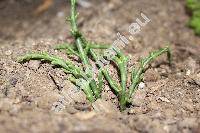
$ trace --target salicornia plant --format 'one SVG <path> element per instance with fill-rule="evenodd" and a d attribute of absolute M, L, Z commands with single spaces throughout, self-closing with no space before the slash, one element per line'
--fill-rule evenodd
<path fill-rule="evenodd" d="M 188 25 L 192 28 L 193 28 L 196 34 L 199 35 L 200 35 L 200 0 L 187 0 L 186 3 L 187 8 L 189 9 L 192 15 L 190 20 L 189 21 Z"/>
<path fill-rule="evenodd" d="M 118 97 L 120 105 L 120 109 L 123 110 L 125 109 L 127 105 L 131 103 L 132 94 L 133 94 L 138 87 L 143 78 L 143 75 L 147 69 L 148 64 L 152 61 L 157 57 L 163 54 L 163 53 L 167 53 L 169 64 L 171 64 L 172 57 L 171 56 L 171 52 L 169 48 L 170 47 L 163 48 L 157 51 L 150 53 L 148 57 L 144 58 L 141 59 L 139 63 L 140 63 L 138 68 L 132 68 L 131 78 L 131 82 L 132 82 L 128 89 L 126 88 L 128 71 L 127 65 L 129 58 L 122 52 L 118 49 L 114 47 L 115 48 L 113 48 L 116 53 L 116 56 L 112 58 L 112 61 L 116 64 L 120 74 L 120 84 L 117 83 L 110 75 L 107 67 L 103 68 L 100 66 L 99 66 L 109 84 L 114 91 L 115 93 Z M 91 49 L 91 54 L 96 61 L 98 58 L 98 57 Z"/>
<path fill-rule="evenodd" d="M 77 22 L 77 17 L 78 15 L 76 11 L 76 0 L 71 0 L 71 16 L 67 19 L 71 25 L 71 34 L 74 38 L 73 44 L 65 43 L 55 47 L 55 49 L 65 51 L 67 55 L 71 55 L 79 57 L 82 63 L 82 67 L 75 65 L 73 61 L 63 59 L 54 55 L 50 55 L 44 52 L 36 53 L 30 53 L 23 56 L 18 59 L 18 62 L 23 62 L 28 61 L 34 59 L 47 61 L 56 66 L 58 66 L 67 74 L 71 75 L 69 79 L 71 82 L 78 86 L 83 90 L 86 95 L 88 100 L 92 102 L 101 97 L 101 93 L 103 89 L 103 76 L 107 80 L 114 93 L 118 96 L 121 110 L 125 109 L 127 104 L 130 103 L 132 95 L 137 88 L 139 84 L 143 78 L 143 75 L 149 63 L 162 54 L 167 52 L 170 62 L 171 60 L 171 56 L 170 49 L 167 47 L 151 53 L 148 57 L 140 60 L 140 64 L 138 68 L 133 68 L 131 77 L 132 83 L 127 90 L 127 74 L 128 76 L 127 64 L 129 60 L 127 56 L 120 50 L 116 48 L 109 45 L 101 44 L 89 41 L 84 37 L 78 29 Z M 97 62 L 103 55 L 94 50 L 96 49 L 112 49 L 117 54 L 110 60 L 116 64 L 120 74 L 120 84 L 115 81 L 110 74 L 108 70 L 110 65 L 104 66 L 97 63 L 96 64 L 98 68 L 97 74 L 97 78 L 93 75 L 92 66 L 89 60 L 90 58 L 94 61 Z"/>

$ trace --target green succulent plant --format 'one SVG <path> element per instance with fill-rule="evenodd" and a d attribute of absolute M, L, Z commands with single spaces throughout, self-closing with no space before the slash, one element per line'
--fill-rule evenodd
<path fill-rule="evenodd" d="M 67 19 L 71 25 L 71 34 L 74 38 L 74 43 L 70 44 L 66 43 L 56 46 L 55 49 L 65 51 L 67 55 L 71 55 L 79 57 L 81 61 L 83 67 L 79 67 L 75 65 L 73 61 L 63 59 L 54 55 L 50 55 L 44 52 L 36 53 L 30 53 L 23 56 L 18 59 L 18 62 L 22 63 L 34 59 L 47 61 L 56 66 L 59 66 L 66 74 L 70 74 L 71 76 L 69 79 L 70 81 L 82 89 L 90 102 L 94 102 L 96 99 L 101 98 L 101 93 L 103 89 L 104 82 L 103 77 L 107 80 L 110 86 L 119 99 L 119 104 L 120 110 L 124 110 L 131 101 L 132 95 L 138 87 L 139 84 L 143 78 L 143 74 L 147 69 L 148 64 L 164 53 L 167 53 L 169 60 L 171 64 L 171 53 L 169 47 L 166 47 L 157 51 L 153 52 L 147 57 L 140 60 L 140 64 L 138 68 L 133 68 L 131 77 L 132 81 L 131 85 L 127 88 L 127 77 L 128 73 L 127 66 L 129 59 L 121 50 L 115 48 L 110 45 L 101 44 L 94 42 L 88 41 L 78 29 L 77 23 L 77 19 L 78 15 L 76 11 L 76 0 L 71 0 L 71 16 Z M 115 56 L 110 60 L 116 64 L 119 71 L 120 79 L 120 83 L 114 80 L 108 70 L 109 65 L 103 67 L 97 63 L 96 64 L 98 68 L 97 77 L 96 79 L 93 75 L 92 66 L 89 60 L 91 58 L 94 62 L 98 62 L 97 61 L 104 56 L 95 50 L 96 49 L 106 50 L 112 48 L 116 52 L 116 56 Z"/>
<path fill-rule="evenodd" d="M 188 8 L 192 15 L 188 23 L 189 27 L 193 28 L 195 33 L 195 34 L 200 35 L 200 0 L 187 0 L 186 3 L 187 8 Z"/>

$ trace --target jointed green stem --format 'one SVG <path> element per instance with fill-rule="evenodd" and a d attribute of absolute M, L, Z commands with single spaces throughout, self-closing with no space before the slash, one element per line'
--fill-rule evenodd
<path fill-rule="evenodd" d="M 77 24 L 76 20 L 77 22 L 77 18 L 78 14 L 76 12 L 76 0 L 71 0 L 71 14 L 70 18 L 71 26 L 72 30 L 71 31 L 73 36 L 78 37 L 79 34 L 80 36 L 78 29 Z"/>
<path fill-rule="evenodd" d="M 89 63 L 88 58 L 82 46 L 83 45 L 81 40 L 82 39 L 78 38 L 76 40 L 76 45 L 78 49 L 80 56 L 81 60 L 82 60 L 84 65 L 86 66 L 84 67 L 90 67 L 91 65 Z"/>
<path fill-rule="evenodd" d="M 106 79 L 109 83 L 112 89 L 118 94 L 122 89 L 120 86 L 118 86 L 117 82 L 114 80 L 113 80 L 108 71 L 107 68 L 100 68 L 102 67 L 98 64 L 97 63 L 98 67 L 102 70 L 102 72 L 104 75 Z M 99 57 L 97 56 L 95 52 L 91 49 L 90 48 L 90 53 L 94 59 L 96 61 L 97 61 Z"/>
<path fill-rule="evenodd" d="M 81 38 L 82 36 L 80 32 L 78 31 L 77 22 L 77 18 L 78 14 L 76 12 L 76 0 L 71 0 L 71 14 L 70 18 L 71 28 L 72 28 L 71 32 L 75 39 L 76 46 L 79 52 L 80 57 L 83 62 L 85 66 L 85 67 L 89 67 L 90 66 L 87 55 L 86 54 L 84 51 L 83 47 L 83 43 Z"/>
<path fill-rule="evenodd" d="M 125 109 L 127 101 L 126 103 L 126 91 L 127 75 L 127 69 L 128 57 L 125 56 L 121 51 L 115 50 L 117 54 L 116 58 L 115 56 L 113 60 L 117 65 L 119 69 L 121 77 L 120 76 L 121 82 L 121 87 L 122 89 L 120 94 L 119 95 L 120 109 L 123 110 Z"/>
<path fill-rule="evenodd" d="M 73 64 L 69 61 L 65 61 L 62 59 L 56 56 L 52 56 L 44 52 L 40 53 L 32 53 L 25 55 L 17 60 L 19 61 L 17 62 L 23 62 L 28 61 L 34 59 L 47 61 L 51 62 L 51 64 L 59 66 L 63 68 L 64 70 L 65 68 L 65 73 L 66 71 L 71 73 L 72 74 L 77 78 L 82 78 L 86 77 L 85 73 L 79 68 Z"/>
<path fill-rule="evenodd" d="M 98 75 L 98 88 L 100 92 L 102 92 L 103 84 L 103 76 L 102 69 L 100 69 Z"/>
<path fill-rule="evenodd" d="M 74 45 L 70 45 L 65 43 L 64 44 L 56 46 L 55 49 L 58 50 L 66 50 L 66 54 L 71 55 L 75 55 L 79 57 L 80 57 L 79 53 L 77 52 L 75 46 Z"/>
<path fill-rule="evenodd" d="M 86 45 L 84 41 L 82 36 L 78 30 L 77 25 L 76 18 L 77 20 L 77 15 L 75 6 L 76 2 L 76 0 L 71 0 L 71 15 L 70 19 L 72 30 L 71 32 L 75 39 L 75 43 L 79 53 L 79 57 L 80 57 L 83 63 L 87 74 L 89 78 L 93 78 L 92 75 L 92 68 L 91 64 L 90 64 L 88 59 L 87 54 L 84 49 L 83 46 Z M 89 83 L 89 84 L 93 92 L 97 99 L 98 98 L 100 97 L 100 92 L 97 86 L 97 84 L 95 80 L 94 79 L 90 79 L 92 80 Z"/>
<path fill-rule="evenodd" d="M 132 77 L 132 83 L 130 87 L 128 92 L 126 92 L 127 74 L 127 67 L 128 57 L 125 56 L 120 50 L 116 49 L 114 49 L 117 54 L 113 59 L 114 63 L 115 62 L 119 69 L 120 73 L 121 85 L 118 85 L 116 81 L 112 79 L 106 68 L 101 68 L 104 75 L 111 87 L 115 92 L 118 95 L 120 104 L 120 109 L 123 110 L 125 109 L 131 98 L 133 93 L 137 88 L 143 77 L 143 73 L 144 73 L 148 64 L 156 58 L 164 53 L 167 53 L 169 62 L 170 62 L 171 65 L 171 52 L 169 48 L 167 47 L 151 53 L 150 54 L 150 55 L 140 61 L 140 65 L 138 69 L 133 69 L 131 77 Z M 99 57 L 96 55 L 94 51 L 90 49 L 90 53 L 94 59 L 96 61 L 97 61 Z M 101 67 L 100 65 L 99 67 Z"/>
<path fill-rule="evenodd" d="M 83 41 L 85 45 L 86 42 L 87 46 L 85 48 L 85 53 L 88 54 L 89 53 L 89 49 L 106 49 L 110 48 L 110 45 L 96 43 L 94 42 L 87 42 Z M 56 50 L 68 50 L 68 53 L 73 53 L 71 54 L 77 55 L 77 49 L 75 45 L 76 44 L 70 44 L 64 43 L 62 44 L 61 44 L 55 47 Z"/>
<path fill-rule="evenodd" d="M 66 61 L 59 57 L 50 55 L 46 53 L 34 53 L 28 54 L 20 58 L 17 62 L 23 62 L 28 61 L 32 59 L 41 60 L 47 61 L 54 65 L 59 66 L 66 73 L 71 74 L 70 81 L 81 88 L 84 92 L 86 94 L 87 98 L 90 102 L 94 102 L 97 99 L 101 97 L 101 95 L 103 84 L 103 76 L 107 80 L 110 86 L 115 93 L 118 97 L 120 105 L 120 109 L 123 110 L 126 108 L 127 103 L 129 103 L 134 92 L 143 78 L 143 75 L 146 70 L 147 65 L 152 61 L 156 59 L 156 58 L 164 53 L 168 53 L 168 58 L 171 64 L 171 56 L 170 49 L 167 47 L 151 53 L 148 57 L 145 58 L 140 61 L 140 65 L 137 69 L 133 69 L 131 77 L 132 83 L 128 90 L 126 86 L 127 82 L 127 78 L 128 72 L 127 68 L 128 58 L 123 52 L 118 49 L 114 47 L 110 47 L 110 45 L 104 45 L 93 42 L 87 41 L 79 31 L 78 29 L 77 22 L 76 0 L 71 0 L 71 15 L 69 19 L 71 26 L 71 33 L 74 38 L 74 44 L 69 44 L 65 43 L 56 47 L 56 49 L 61 50 L 66 50 L 68 55 L 73 55 L 78 56 L 81 60 L 84 66 L 82 69 L 78 67 L 68 60 Z M 89 57 L 93 56 L 92 57 L 96 63 L 99 61 L 100 57 L 93 49 L 106 49 L 110 50 L 110 48 L 114 50 L 116 54 L 111 60 L 116 64 L 119 70 L 120 76 L 120 84 L 112 78 L 108 70 L 109 70 L 108 66 L 103 67 L 99 64 L 96 65 L 99 69 L 98 74 L 98 81 L 95 81 L 95 78 L 93 76 L 92 66 L 89 61 Z"/>
<path fill-rule="evenodd" d="M 69 80 L 73 83 L 80 87 L 84 92 L 86 94 L 87 98 L 90 102 L 94 102 L 95 100 L 95 98 L 93 92 L 90 87 L 90 85 L 88 81 L 81 78 L 82 79 L 73 78 L 75 77 L 70 77 L 70 79 Z"/>
<path fill-rule="evenodd" d="M 171 52 L 169 48 L 170 47 L 166 47 L 166 48 L 161 49 L 157 51 L 150 53 L 150 55 L 149 56 L 145 58 L 140 61 L 140 67 L 136 70 L 134 69 L 132 73 L 132 83 L 129 89 L 128 95 L 128 99 L 130 100 L 134 91 L 138 88 L 137 87 L 141 81 L 142 79 L 142 75 L 145 71 L 148 64 L 156 58 L 164 53 L 167 53 L 168 58 L 170 65 L 172 60 L 171 53 Z"/>

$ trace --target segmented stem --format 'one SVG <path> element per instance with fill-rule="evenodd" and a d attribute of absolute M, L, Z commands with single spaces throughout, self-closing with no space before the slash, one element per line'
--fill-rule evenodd
<path fill-rule="evenodd" d="M 126 108 L 126 91 L 127 75 L 127 69 L 128 57 L 126 56 L 120 51 L 116 49 L 115 50 L 117 54 L 118 55 L 114 57 L 113 60 L 117 65 L 119 69 L 120 73 L 121 85 L 122 90 L 121 91 L 119 94 L 120 109 L 123 110 Z"/>
<path fill-rule="evenodd" d="M 121 111 L 125 109 L 128 102 L 130 102 L 132 95 L 138 87 L 139 84 L 143 78 L 143 75 L 147 68 L 148 64 L 155 60 L 159 56 L 165 53 L 167 53 L 169 61 L 171 65 L 171 52 L 169 47 L 164 48 L 157 51 L 153 52 L 147 57 L 140 60 L 140 65 L 137 69 L 133 68 L 131 76 L 131 85 L 128 90 L 126 86 L 127 82 L 127 78 L 128 72 L 127 68 L 128 58 L 124 53 L 113 46 L 113 50 L 116 52 L 116 56 L 113 57 L 112 60 L 117 66 L 119 70 L 120 76 L 120 85 L 115 81 L 109 73 L 109 69 L 108 66 L 102 66 L 98 63 L 97 66 L 99 68 L 98 77 L 98 83 L 93 76 L 92 66 L 89 61 L 89 56 L 93 56 L 92 57 L 96 63 L 101 57 L 95 53 L 94 49 L 106 49 L 110 48 L 110 45 L 104 45 L 93 42 L 87 41 L 79 31 L 77 24 L 77 17 L 78 15 L 76 11 L 76 0 L 71 0 L 71 14 L 69 19 L 71 26 L 71 33 L 75 40 L 74 44 L 71 45 L 67 43 L 57 46 L 56 49 L 61 50 L 66 50 L 67 54 L 77 55 L 81 60 L 85 68 L 82 69 L 73 64 L 71 61 L 67 60 L 66 61 L 56 56 L 50 55 L 44 52 L 40 53 L 31 53 L 19 58 L 18 62 L 23 62 L 28 61 L 34 59 L 47 61 L 54 65 L 59 66 L 66 73 L 71 73 L 70 81 L 81 88 L 84 92 L 86 94 L 87 98 L 90 102 L 94 102 L 98 98 L 100 98 L 102 90 L 103 84 L 103 76 L 107 80 L 110 86 L 115 93 L 118 97 Z"/>
<path fill-rule="evenodd" d="M 108 71 L 108 68 L 105 68 L 101 66 L 98 64 L 97 65 L 102 71 L 102 72 L 104 75 L 106 79 L 110 85 L 113 90 L 114 90 L 117 95 L 122 89 L 117 83 L 115 80 L 113 80 Z M 95 61 L 97 62 L 99 58 L 99 56 L 91 49 L 90 48 L 90 53 Z"/>
<path fill-rule="evenodd" d="M 149 56 L 143 59 L 141 59 L 140 63 L 140 67 L 136 70 L 134 69 L 132 73 L 132 83 L 129 89 L 128 95 L 128 99 L 130 100 L 132 96 L 132 95 L 137 88 L 137 87 L 141 81 L 142 79 L 142 75 L 146 70 L 147 65 L 152 61 L 154 60 L 159 56 L 165 53 L 167 53 L 168 59 L 170 64 L 171 64 L 172 58 L 171 53 L 171 49 L 170 51 L 169 47 L 165 47 L 167 48 L 163 48 L 157 51 L 153 52 L 150 53 Z"/>
<path fill-rule="evenodd" d="M 75 76 L 77 78 L 85 78 L 86 76 L 86 75 L 79 67 L 75 66 L 72 62 L 68 61 L 66 61 L 56 56 L 49 55 L 48 53 L 42 52 L 40 53 L 30 53 L 25 55 L 18 59 L 18 63 L 19 61 L 20 63 L 35 59 L 38 60 L 47 61 L 51 62 L 51 64 L 59 66 L 63 68 L 65 72 L 69 72 Z"/>
<path fill-rule="evenodd" d="M 82 36 L 80 32 L 78 31 L 77 22 L 77 17 L 78 15 L 76 11 L 76 0 L 71 0 L 71 14 L 70 18 L 71 28 L 72 28 L 71 32 L 75 39 L 77 49 L 78 49 L 80 57 L 83 62 L 83 63 L 85 66 L 85 68 L 90 66 L 87 55 L 86 54 L 84 51 L 83 46 L 84 45 L 81 38 Z"/>

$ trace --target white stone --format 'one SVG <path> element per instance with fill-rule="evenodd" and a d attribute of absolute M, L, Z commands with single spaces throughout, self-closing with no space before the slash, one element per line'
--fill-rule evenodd
<path fill-rule="evenodd" d="M 157 98 L 164 102 L 170 103 L 170 101 L 165 97 L 161 97 Z"/>
<path fill-rule="evenodd" d="M 5 50 L 5 55 L 7 55 L 8 56 L 12 54 L 12 51 L 11 50 L 7 50 L 6 52 Z"/>
<path fill-rule="evenodd" d="M 145 85 L 145 83 L 143 82 L 141 82 L 138 87 L 140 89 L 144 89 Z"/>

